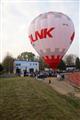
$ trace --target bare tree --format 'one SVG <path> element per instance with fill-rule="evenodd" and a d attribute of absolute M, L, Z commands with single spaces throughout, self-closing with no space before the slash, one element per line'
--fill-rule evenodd
<path fill-rule="evenodd" d="M 67 54 L 64 58 L 64 60 L 66 64 L 66 65 L 70 66 L 75 65 L 76 56 L 72 54 L 68 55 Z"/>

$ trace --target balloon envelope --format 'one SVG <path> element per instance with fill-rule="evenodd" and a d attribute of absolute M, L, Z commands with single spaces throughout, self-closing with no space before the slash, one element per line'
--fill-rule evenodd
<path fill-rule="evenodd" d="M 51 68 L 55 69 L 58 65 L 70 46 L 71 42 L 72 43 L 74 36 L 75 33 L 74 26 L 70 18 L 62 13 L 56 12 L 50 12 L 42 14 L 41 14 L 33 20 L 31 24 L 30 23 L 29 32 L 29 38 L 31 43 L 34 48 L 38 53 Z"/>

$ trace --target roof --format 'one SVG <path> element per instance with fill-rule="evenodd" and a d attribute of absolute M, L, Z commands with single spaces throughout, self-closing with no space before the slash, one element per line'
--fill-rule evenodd
<path fill-rule="evenodd" d="M 27 62 L 39 62 L 37 61 L 33 61 L 21 60 L 14 60 L 14 63 L 16 61 Z"/>

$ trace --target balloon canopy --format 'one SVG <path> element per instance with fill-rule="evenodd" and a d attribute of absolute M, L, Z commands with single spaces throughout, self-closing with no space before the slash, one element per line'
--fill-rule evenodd
<path fill-rule="evenodd" d="M 62 13 L 58 12 L 50 12 L 42 14 L 41 14 L 32 21 L 29 28 L 29 38 L 31 43 L 34 48 L 38 53 L 51 68 L 56 69 L 58 65 L 69 48 L 73 40 L 75 32 L 74 27 L 74 26 L 71 19 L 66 15 Z"/>

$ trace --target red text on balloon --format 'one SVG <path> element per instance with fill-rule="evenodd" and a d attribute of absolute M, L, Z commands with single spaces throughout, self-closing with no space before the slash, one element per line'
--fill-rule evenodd
<path fill-rule="evenodd" d="M 43 39 L 48 37 L 51 38 L 53 37 L 51 33 L 54 29 L 54 27 L 50 27 L 52 28 L 47 29 L 49 28 L 44 28 L 39 31 L 35 31 L 34 39 L 32 34 L 30 35 L 29 36 L 31 43 L 32 43 L 38 40 L 39 39 Z"/>

